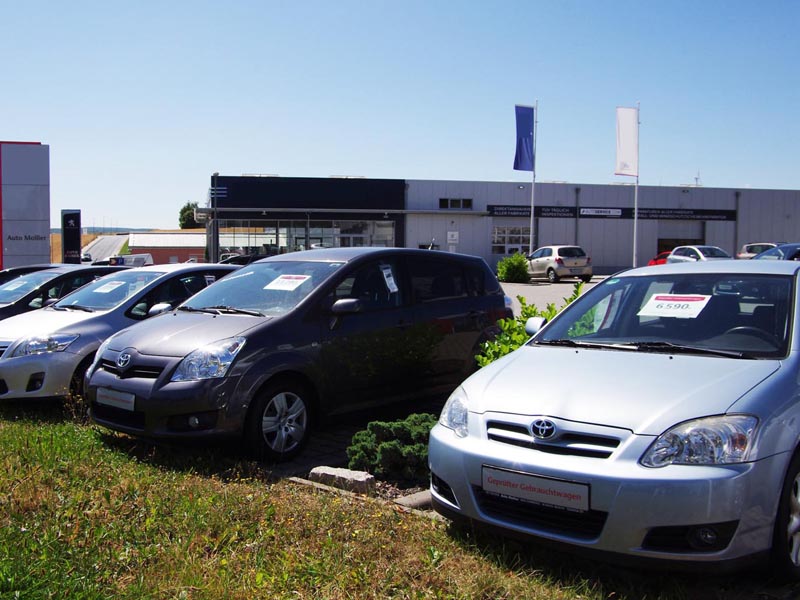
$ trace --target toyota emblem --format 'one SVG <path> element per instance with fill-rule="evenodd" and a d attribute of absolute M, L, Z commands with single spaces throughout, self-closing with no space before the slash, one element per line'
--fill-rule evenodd
<path fill-rule="evenodd" d="M 531 432 L 535 438 L 546 440 L 552 438 L 556 432 L 556 426 L 551 420 L 543 418 L 539 418 L 534 420 L 531 426 Z"/>
<path fill-rule="evenodd" d="M 126 367 L 130 364 L 131 357 L 130 352 L 124 351 L 119 354 L 116 361 L 116 365 L 121 369 Z"/>

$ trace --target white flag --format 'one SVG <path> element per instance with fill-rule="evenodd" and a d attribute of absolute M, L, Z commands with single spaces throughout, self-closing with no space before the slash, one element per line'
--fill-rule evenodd
<path fill-rule="evenodd" d="M 616 112 L 617 123 L 616 128 L 616 158 L 615 175 L 638 176 L 638 108 L 617 107 Z"/>

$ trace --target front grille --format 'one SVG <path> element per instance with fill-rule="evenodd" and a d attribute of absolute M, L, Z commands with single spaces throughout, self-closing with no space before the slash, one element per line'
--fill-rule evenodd
<path fill-rule="evenodd" d="M 102 421 L 134 429 L 144 430 L 145 424 L 145 416 L 143 412 L 137 411 L 130 411 L 114 407 L 103 405 L 96 402 L 92 402 L 91 408 L 93 416 Z"/>
<path fill-rule="evenodd" d="M 137 365 L 131 366 L 124 370 L 119 369 L 114 362 L 106 359 L 101 359 L 99 367 L 102 369 L 116 376 L 121 379 L 134 378 L 155 379 L 164 371 L 161 367 Z"/>
<path fill-rule="evenodd" d="M 489 440 L 553 454 L 570 455 L 604 459 L 610 457 L 613 452 L 620 444 L 620 439 L 615 437 L 577 431 L 562 431 L 546 441 L 534 438 L 529 428 L 519 424 L 496 421 L 488 421 L 487 426 L 487 436 Z"/>
<path fill-rule="evenodd" d="M 580 512 L 541 505 L 486 493 L 480 486 L 473 489 L 477 503 L 481 511 L 491 517 L 517 525 L 557 534 L 567 535 L 584 540 L 591 540 L 599 537 L 609 513 L 594 510 Z"/>

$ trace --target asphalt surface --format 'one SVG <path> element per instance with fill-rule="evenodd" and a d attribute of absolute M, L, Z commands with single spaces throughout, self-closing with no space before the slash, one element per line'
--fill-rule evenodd
<path fill-rule="evenodd" d="M 399 419 L 413 412 L 430 412 L 436 414 L 440 412 L 445 398 L 435 400 L 421 401 L 413 406 L 405 407 L 405 412 L 396 408 L 389 408 L 382 411 L 373 411 L 366 415 L 355 415 L 351 417 L 340 417 L 336 423 L 330 424 L 314 431 L 304 452 L 293 461 L 269 466 L 273 475 L 277 477 L 306 477 L 313 468 L 319 466 L 346 467 L 348 460 L 346 451 L 355 433 L 365 428 L 370 421 Z M 554 284 L 546 282 L 532 282 L 528 284 L 502 284 L 505 294 L 511 297 L 515 316 L 520 315 L 520 306 L 517 296 L 525 297 L 526 303 L 542 308 L 553 302 L 560 309 L 564 304 L 564 299 L 573 294 L 575 284 L 578 280 L 565 280 Z M 585 293 L 604 278 L 599 277 L 582 286 Z"/>

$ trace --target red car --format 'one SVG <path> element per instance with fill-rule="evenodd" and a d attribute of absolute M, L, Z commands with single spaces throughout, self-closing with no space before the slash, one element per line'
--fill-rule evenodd
<path fill-rule="evenodd" d="M 660 252 L 646 264 L 649 266 L 655 265 L 666 264 L 667 258 L 671 253 L 671 251 L 663 251 L 665 252 Z"/>

